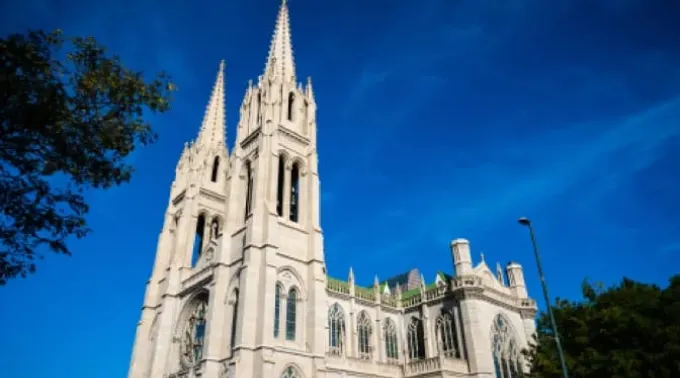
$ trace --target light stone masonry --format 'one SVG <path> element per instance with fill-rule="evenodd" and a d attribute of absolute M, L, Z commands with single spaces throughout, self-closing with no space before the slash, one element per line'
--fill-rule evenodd
<path fill-rule="evenodd" d="M 239 112 L 235 144 L 229 152 L 226 143 L 224 62 L 220 63 L 215 83 L 196 141 L 185 145 L 173 181 L 167 210 L 136 333 L 129 371 L 129 378 L 290 378 L 515 377 L 528 368 L 520 353 L 535 332 L 536 302 L 528 297 L 521 265 L 512 262 L 504 269 L 497 265 L 494 274 L 483 260 L 474 266 L 468 240 L 456 239 L 450 244 L 454 274 L 438 273 L 429 284 L 416 269 L 381 282 L 377 277 L 372 287 L 356 286 L 351 269 L 346 280 L 329 277 L 326 272 L 321 224 L 317 145 L 316 102 L 310 78 L 304 85 L 296 80 L 288 8 L 285 0 L 280 8 L 263 74 L 248 84 Z"/>

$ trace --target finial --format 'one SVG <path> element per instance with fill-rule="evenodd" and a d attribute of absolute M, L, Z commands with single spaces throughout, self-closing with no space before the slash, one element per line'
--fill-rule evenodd
<path fill-rule="evenodd" d="M 480 253 L 481 262 L 485 262 L 485 257 L 483 252 Z"/>
<path fill-rule="evenodd" d="M 282 0 L 282 4 L 280 5 L 285 6 L 287 5 L 287 0 Z"/>
<path fill-rule="evenodd" d="M 375 287 L 379 287 L 379 280 L 377 275 L 375 275 L 374 280 L 374 285 Z"/>
<path fill-rule="evenodd" d="M 225 61 L 223 58 L 220 62 L 219 67 L 220 72 L 224 70 L 225 65 Z"/>
<path fill-rule="evenodd" d="M 353 282 L 354 280 L 354 276 L 353 269 L 351 266 L 349 269 L 349 280 Z"/>

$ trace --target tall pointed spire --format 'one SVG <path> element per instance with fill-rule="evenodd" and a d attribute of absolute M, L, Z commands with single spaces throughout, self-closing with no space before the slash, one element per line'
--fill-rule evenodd
<path fill-rule="evenodd" d="M 289 13 L 287 4 L 287 0 L 282 0 L 277 19 L 273 35 L 265 68 L 265 77 L 277 76 L 287 80 L 295 81 L 295 70 L 292 47 L 289 17 Z"/>
<path fill-rule="evenodd" d="M 225 62 L 222 60 L 219 65 L 219 69 L 215 83 L 213 87 L 209 102 L 207 106 L 203 120 L 196 143 L 200 146 L 212 146 L 225 145 L 226 134 L 225 115 L 225 96 L 224 73 Z"/>

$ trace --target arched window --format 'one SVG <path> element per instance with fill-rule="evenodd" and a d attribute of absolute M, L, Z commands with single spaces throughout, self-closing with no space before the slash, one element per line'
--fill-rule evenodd
<path fill-rule="evenodd" d="M 371 343 L 372 327 L 370 319 L 365 311 L 361 311 L 358 316 L 357 321 L 358 347 L 358 354 L 360 359 L 370 360 L 372 356 L 372 347 Z"/>
<path fill-rule="evenodd" d="M 212 169 L 211 180 L 213 182 L 217 182 L 218 175 L 219 169 L 219 162 L 220 164 L 219 156 L 215 156 L 213 163 Z"/>
<path fill-rule="evenodd" d="M 280 305 L 282 290 L 281 284 L 277 281 L 275 291 L 275 295 L 274 312 L 275 310 L 274 319 L 274 338 L 278 338 L 279 334 L 280 320 L 280 314 L 281 310 Z"/>
<path fill-rule="evenodd" d="M 329 342 L 329 349 L 328 354 L 333 355 L 340 356 L 344 354 L 345 326 L 345 317 L 343 309 L 336 303 L 330 307 L 328 314 Z"/>
<path fill-rule="evenodd" d="M 238 324 L 239 296 L 239 291 L 237 287 L 233 292 L 232 301 L 232 314 L 231 335 L 231 339 L 230 341 L 232 352 L 236 344 Z"/>
<path fill-rule="evenodd" d="M 292 366 L 288 366 L 284 371 L 281 377 L 282 378 L 301 378 L 300 374 Z"/>
<path fill-rule="evenodd" d="M 398 363 L 399 354 L 398 353 L 398 341 L 397 330 L 396 325 L 392 319 L 387 318 L 384 324 L 384 334 L 386 355 L 388 363 Z"/>
<path fill-rule="evenodd" d="M 277 186 L 277 200 L 276 204 L 277 212 L 278 216 L 283 216 L 283 211 L 284 207 L 283 203 L 284 199 L 284 188 L 285 166 L 285 159 L 284 155 L 279 155 L 278 169 Z"/>
<path fill-rule="evenodd" d="M 287 118 L 289 121 L 293 121 L 293 114 L 294 108 L 295 96 L 293 92 L 290 92 L 288 97 L 288 101 Z"/>
<path fill-rule="evenodd" d="M 410 324 L 408 326 L 407 338 L 409 354 L 410 359 L 412 360 L 425 358 L 424 333 L 422 321 L 418 318 L 412 317 Z"/>
<path fill-rule="evenodd" d="M 295 340 L 296 334 L 296 319 L 297 313 L 296 309 L 297 303 L 297 291 L 293 288 L 291 288 L 288 293 L 286 305 L 286 340 Z"/>
<path fill-rule="evenodd" d="M 499 313 L 494 320 L 491 333 L 492 341 L 492 351 L 496 377 L 499 378 L 513 378 L 520 377 L 522 373 L 521 357 L 517 345 L 515 338 L 511 330 L 508 321 Z"/>
<path fill-rule="evenodd" d="M 291 172 L 290 202 L 290 220 L 294 222 L 298 222 L 299 202 L 299 194 L 300 190 L 299 179 L 300 168 L 297 162 L 293 164 Z"/>
<path fill-rule="evenodd" d="M 258 93 L 257 98 L 256 114 L 256 118 L 258 125 L 260 122 L 260 118 L 261 106 L 262 98 L 261 93 Z"/>
<path fill-rule="evenodd" d="M 447 312 L 443 312 L 436 320 L 436 329 L 437 341 L 440 351 L 445 357 L 454 358 L 460 358 L 460 352 L 457 347 L 457 336 L 454 319 L 451 313 Z"/>
<path fill-rule="evenodd" d="M 181 359 L 182 365 L 186 367 L 195 365 L 202 359 L 206 325 L 206 319 L 208 304 L 208 293 L 201 293 L 190 303 L 191 311 L 185 323 L 182 335 L 181 352 Z"/>
<path fill-rule="evenodd" d="M 197 220 L 192 253 L 191 266 L 195 266 L 199 259 L 202 251 L 203 250 L 206 220 L 206 217 L 204 213 L 200 213 Z"/>
<path fill-rule="evenodd" d="M 252 197 L 253 187 L 253 178 L 252 165 L 250 161 L 246 161 L 246 187 L 245 210 L 245 219 L 251 214 L 252 207 L 252 203 L 253 195 Z"/>

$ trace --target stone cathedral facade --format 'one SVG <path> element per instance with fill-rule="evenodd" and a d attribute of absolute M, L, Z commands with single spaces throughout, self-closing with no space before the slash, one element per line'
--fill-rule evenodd
<path fill-rule="evenodd" d="M 226 143 L 224 62 L 220 67 L 197 139 L 185 146 L 178 163 L 151 276 L 148 281 L 129 370 L 129 378 L 286 378 L 517 377 L 527 368 L 520 354 L 535 330 L 536 303 L 528 297 L 521 266 L 511 262 L 504 270 L 497 264 L 494 273 L 483 260 L 473 266 L 468 240 L 455 238 L 450 245 L 454 274 L 441 272 L 427 280 L 415 269 L 365 288 L 356 284 L 351 269 L 346 280 L 327 276 L 321 225 L 317 143 L 316 104 L 311 80 L 298 84 L 293 58 L 288 10 L 285 0 L 280 8 L 263 75 L 248 84 L 241 106 L 235 144 L 229 152 Z"/>

